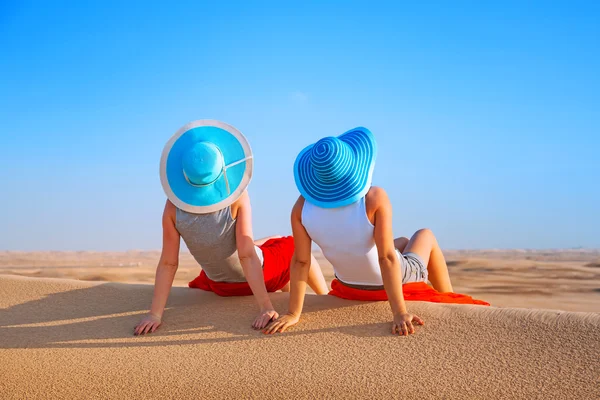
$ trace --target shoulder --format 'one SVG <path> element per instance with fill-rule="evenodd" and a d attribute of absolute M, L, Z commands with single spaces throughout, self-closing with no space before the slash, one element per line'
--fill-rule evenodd
<path fill-rule="evenodd" d="M 382 187 L 372 186 L 367 194 L 365 198 L 367 209 L 372 209 L 374 210 L 380 207 L 380 206 L 389 204 L 389 198 L 386 191 Z"/>
<path fill-rule="evenodd" d="M 250 198 L 247 190 L 245 190 L 240 196 L 240 197 L 231 204 L 231 207 L 238 207 L 242 205 L 247 204 L 250 202 Z"/>
<path fill-rule="evenodd" d="M 302 212 L 305 202 L 305 200 L 303 196 L 299 196 L 299 197 L 293 207 L 292 212 L 292 220 L 295 220 L 301 222 L 302 218 Z"/>
<path fill-rule="evenodd" d="M 177 215 L 176 217 L 177 208 L 171 201 L 167 199 L 165 205 L 164 211 L 162 217 L 163 227 L 169 227 L 174 226 L 176 225 Z"/>
<path fill-rule="evenodd" d="M 164 210 L 163 214 L 163 218 L 167 217 L 171 219 L 175 220 L 177 208 L 171 201 L 167 199 L 166 201 Z"/>
<path fill-rule="evenodd" d="M 237 200 L 230 205 L 230 209 L 231 213 L 233 219 L 237 219 L 238 211 L 242 209 L 246 209 L 250 207 L 250 198 L 248 193 L 246 189 Z"/>

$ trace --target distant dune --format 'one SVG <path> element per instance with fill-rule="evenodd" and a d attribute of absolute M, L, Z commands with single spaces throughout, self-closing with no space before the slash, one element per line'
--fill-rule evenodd
<path fill-rule="evenodd" d="M 600 251 L 580 249 L 553 250 L 451 250 L 445 252 L 455 290 L 489 301 L 495 306 L 508 307 L 541 308 L 575 311 L 600 312 Z M 0 274 L 85 280 L 137 283 L 153 283 L 155 268 L 160 256 L 160 251 L 102 252 L 6 252 L 0 252 Z M 180 265 L 174 285 L 183 286 L 198 275 L 200 268 L 188 252 L 181 254 Z M 333 269 L 320 253 L 315 253 L 329 282 L 333 277 Z"/>

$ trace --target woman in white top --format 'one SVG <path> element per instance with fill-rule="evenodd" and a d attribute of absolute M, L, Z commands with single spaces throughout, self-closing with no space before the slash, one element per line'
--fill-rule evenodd
<path fill-rule="evenodd" d="M 263 332 L 268 333 L 282 332 L 298 322 L 302 310 L 308 274 L 311 262 L 311 246 L 312 240 L 321 247 L 324 255 L 333 266 L 336 278 L 332 284 L 340 285 L 341 289 L 350 288 L 349 292 L 366 294 L 384 289 L 391 306 L 393 314 L 392 333 L 403 335 L 414 333 L 413 323 L 423 325 L 423 319 L 408 312 L 403 296 L 402 284 L 413 282 L 430 282 L 438 292 L 453 292 L 444 256 L 433 234 L 428 228 L 417 231 L 410 239 L 403 237 L 394 240 L 392 229 L 392 207 L 385 191 L 381 188 L 370 186 L 376 155 L 376 142 L 370 131 L 364 128 L 356 128 L 338 137 L 327 137 L 304 149 L 297 158 L 294 169 L 296 182 L 301 194 L 293 209 L 291 219 L 295 246 L 295 260 L 291 268 L 291 288 L 289 309 L 288 313 L 270 324 Z"/>

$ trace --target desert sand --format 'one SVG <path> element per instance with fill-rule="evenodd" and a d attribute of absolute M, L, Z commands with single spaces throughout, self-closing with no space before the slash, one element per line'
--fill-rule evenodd
<path fill-rule="evenodd" d="M 599 397 L 600 314 L 413 302 L 409 308 L 424 318 L 427 324 L 411 337 L 391 336 L 390 331 L 390 311 L 385 302 L 362 303 L 325 296 L 308 295 L 302 322 L 287 333 L 270 336 L 249 329 L 255 310 L 252 297 L 220 298 L 211 293 L 179 287 L 173 290 L 162 327 L 154 334 L 142 337 L 132 337 L 132 328 L 149 305 L 152 285 L 88 282 L 57 279 L 2 276 L 0 280 L 0 391 L 3 399 L 67 398 L 71 399 L 146 398 L 336 398 L 481 399 L 531 398 L 550 399 L 591 399 Z M 276 293 L 272 295 L 275 307 L 285 310 L 288 294 Z"/>
<path fill-rule="evenodd" d="M 252 297 L 222 298 L 210 293 L 178 286 L 173 289 L 161 328 L 153 334 L 134 338 L 133 328 L 150 304 L 156 252 L 105 253 L 0 253 L 0 398 L 5 399 L 264 398 L 545 399 L 600 399 L 600 313 L 542 310 L 541 307 L 598 311 L 598 253 L 501 254 L 494 252 L 450 252 L 448 258 L 457 290 L 506 308 L 410 302 L 409 308 L 427 322 L 410 337 L 391 336 L 389 304 L 382 302 L 355 302 L 328 296 L 307 295 L 302 322 L 285 333 L 267 336 L 250 328 L 256 310 Z M 184 255 L 176 283 L 182 286 L 199 272 L 190 257 Z M 280 311 L 287 310 L 288 293 L 272 293 L 273 305 Z M 19 277 L 15 274 L 34 276 L 50 275 L 60 278 Z M 102 282 L 101 278 L 131 283 Z"/>

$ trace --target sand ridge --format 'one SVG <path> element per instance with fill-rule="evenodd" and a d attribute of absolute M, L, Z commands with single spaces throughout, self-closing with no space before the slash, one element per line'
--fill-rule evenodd
<path fill-rule="evenodd" d="M 348 301 L 327 296 L 307 296 L 302 323 L 284 335 L 266 336 L 249 328 L 255 308 L 252 297 L 220 298 L 211 293 L 179 287 L 173 289 L 163 327 L 148 337 L 132 337 L 132 328 L 150 302 L 152 285 L 84 282 L 70 280 L 0 276 L 0 391 L 6 399 L 29 398 L 286 398 L 405 398 L 426 399 L 449 398 L 567 398 L 588 399 L 600 397 L 600 314 L 410 302 L 410 309 L 425 319 L 426 324 L 412 337 L 397 337 L 390 335 L 390 307 L 384 302 L 367 303 Z M 284 293 L 271 294 L 276 309 L 285 310 L 288 296 Z"/>

